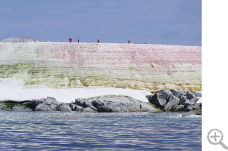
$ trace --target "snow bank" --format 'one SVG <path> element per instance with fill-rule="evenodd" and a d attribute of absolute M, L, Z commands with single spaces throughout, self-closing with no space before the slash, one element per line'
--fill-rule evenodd
<path fill-rule="evenodd" d="M 54 97 L 59 102 L 67 103 L 71 103 L 73 101 L 77 98 L 88 98 L 105 95 L 118 95 L 129 96 L 140 101 L 144 102 L 148 102 L 147 98 L 144 96 L 151 94 L 149 91 L 141 90 L 126 89 L 118 88 L 81 88 L 59 89 L 53 89 L 44 87 L 30 88 L 25 88 L 23 85 L 23 81 L 19 80 L 9 79 L 10 78 L 6 79 L 0 79 L 0 99 L 1 101 L 6 100 L 15 100 L 20 101 L 27 100 L 44 98 L 49 97 L 47 96 Z"/>

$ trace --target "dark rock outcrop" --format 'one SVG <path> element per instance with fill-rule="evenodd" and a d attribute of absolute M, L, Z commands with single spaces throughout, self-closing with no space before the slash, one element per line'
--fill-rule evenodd
<path fill-rule="evenodd" d="M 91 112 L 159 112 L 163 110 L 167 112 L 170 111 L 174 112 L 185 111 L 197 111 L 197 114 L 201 114 L 202 104 L 200 94 L 188 91 L 182 91 L 163 89 L 165 90 L 158 90 L 154 95 L 150 95 L 146 96 L 150 103 L 147 103 L 139 101 L 130 97 L 122 96 L 105 96 L 97 97 L 89 99 L 76 99 L 75 102 L 69 103 L 62 103 L 58 102 L 55 98 L 51 97 L 44 98 L 40 99 L 20 101 L 16 101 L 10 100 L 0 102 L 0 111 L 68 111 Z"/>
<path fill-rule="evenodd" d="M 72 111 L 72 109 L 69 105 L 69 104 L 62 103 L 58 105 L 56 109 L 58 111 Z"/>
<path fill-rule="evenodd" d="M 39 100 L 35 100 L 35 104 L 37 104 L 34 110 L 37 111 L 55 111 L 57 110 L 57 106 L 61 103 L 57 102 L 57 101 L 56 99 L 51 97 L 49 97 Z"/>
<path fill-rule="evenodd" d="M 203 95 L 199 92 L 192 92 L 184 90 L 182 90 L 178 91 L 173 89 L 171 90 L 165 89 L 163 90 L 159 90 L 154 94 L 156 95 L 146 96 L 149 102 L 155 105 L 161 109 L 165 111 L 184 111 L 201 110 L 202 103 L 197 103 L 197 100 Z"/>
<path fill-rule="evenodd" d="M 168 100 L 172 94 L 172 92 L 170 90 L 166 89 L 162 90 L 158 90 L 152 98 L 152 102 L 151 103 L 163 109 L 165 105 L 166 105 Z"/>
<path fill-rule="evenodd" d="M 75 102 L 69 103 L 62 103 L 58 102 L 55 98 L 51 97 L 44 98 L 40 99 L 31 100 L 19 101 L 4 101 L 0 102 L 0 112 L 1 110 L 12 111 L 69 111 L 90 112 L 156 112 L 161 111 L 150 104 L 149 103 L 141 102 L 130 97 L 110 96 L 105 96 L 103 97 L 97 97 L 90 99 L 76 99 Z"/>
<path fill-rule="evenodd" d="M 160 111 L 158 110 L 149 104 L 147 103 L 141 102 L 130 97 L 124 97 L 110 96 L 106 96 L 104 97 L 98 97 L 87 100 L 75 100 L 75 103 L 79 106 L 86 108 L 88 107 L 95 111 L 100 112 L 156 112 Z"/>
<path fill-rule="evenodd" d="M 179 98 L 172 95 L 171 96 L 168 101 L 164 108 L 165 111 L 170 111 L 173 107 L 178 105 L 180 101 L 180 99 Z"/>
<path fill-rule="evenodd" d="M 202 93 L 200 92 L 193 91 L 192 93 L 196 96 L 198 97 L 202 97 Z"/>

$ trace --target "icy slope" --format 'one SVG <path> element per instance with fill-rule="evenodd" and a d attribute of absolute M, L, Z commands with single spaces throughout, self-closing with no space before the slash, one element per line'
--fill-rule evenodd
<path fill-rule="evenodd" d="M 44 85 L 53 88 L 70 88 L 94 86 L 127 88 L 156 90 L 161 88 L 190 89 L 200 90 L 202 79 L 201 70 L 202 52 L 201 47 L 195 46 L 181 46 L 163 45 L 141 44 L 98 43 L 71 43 L 49 42 L 39 42 L 17 43 L 0 42 L 0 78 L 6 78 L 23 79 L 25 86 Z"/>

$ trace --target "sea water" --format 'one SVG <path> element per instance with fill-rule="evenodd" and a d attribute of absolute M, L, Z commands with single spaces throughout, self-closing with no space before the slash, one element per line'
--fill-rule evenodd
<path fill-rule="evenodd" d="M 0 113 L 0 150 L 190 150 L 202 150 L 202 140 L 201 136 L 202 132 L 202 128 L 201 126 L 202 120 L 201 116 L 188 116 L 182 117 L 181 113 L 112 113 L 91 113 L 69 112 L 9 112 L 5 111 Z"/>

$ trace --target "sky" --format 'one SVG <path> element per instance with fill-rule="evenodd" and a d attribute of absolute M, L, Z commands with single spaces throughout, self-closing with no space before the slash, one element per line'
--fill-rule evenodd
<path fill-rule="evenodd" d="M 5 0 L 0 2 L 0 29 L 0 41 L 12 37 L 26 37 L 44 41 L 59 42 L 67 42 L 71 36 L 73 42 L 76 42 L 79 36 L 80 42 L 95 42 L 99 39 L 101 43 L 127 43 L 129 39 L 131 43 L 140 44 L 146 43 L 151 44 L 182 45 L 202 46 L 202 22 L 202 4 L 201 0 L 44 0 Z"/>

